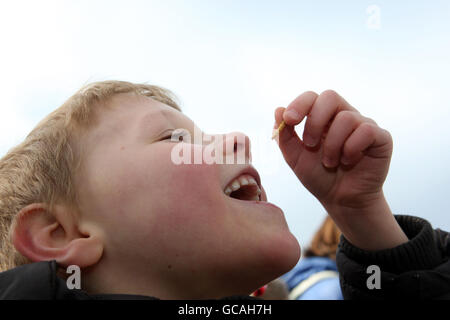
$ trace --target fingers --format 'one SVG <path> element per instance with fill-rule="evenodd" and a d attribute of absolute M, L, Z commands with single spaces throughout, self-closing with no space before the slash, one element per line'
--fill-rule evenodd
<path fill-rule="evenodd" d="M 338 113 L 333 120 L 323 143 L 323 150 L 322 161 L 323 165 L 329 168 L 333 168 L 337 166 L 341 163 L 345 165 L 353 165 L 359 162 L 369 148 L 376 151 L 368 155 L 375 157 L 390 157 L 392 141 L 389 132 L 379 127 L 372 119 L 364 117 L 358 112 L 346 110 Z"/>
<path fill-rule="evenodd" d="M 291 143 L 298 143 L 301 141 L 300 140 L 294 129 L 294 127 L 290 126 L 286 126 L 279 134 L 277 141 L 280 145 L 284 145 L 288 142 L 291 141 Z M 283 116 L 285 113 L 286 108 L 280 107 L 276 109 L 275 114 L 275 120 L 274 129 L 278 129 L 280 124 L 283 120 Z"/>
<path fill-rule="evenodd" d="M 392 138 L 389 132 L 379 127 L 375 123 L 369 122 L 364 122 L 359 125 L 346 141 L 343 147 L 343 153 L 341 161 L 344 165 L 352 165 L 358 163 L 365 154 L 375 158 L 390 158 L 392 153 Z"/>
<path fill-rule="evenodd" d="M 323 159 L 322 161 L 325 166 L 331 168 L 339 165 L 341 156 L 341 150 L 345 142 L 358 126 L 365 121 L 369 121 L 370 119 L 363 117 L 360 113 L 346 110 L 338 113 L 331 124 L 323 144 Z"/>
<path fill-rule="evenodd" d="M 392 150 L 392 139 L 387 131 L 379 128 L 373 120 L 363 116 L 337 93 L 332 90 L 328 90 L 319 95 L 310 91 L 303 93 L 298 97 L 286 108 L 276 108 L 274 129 L 277 129 L 283 119 L 288 126 L 280 133 L 278 142 L 283 154 L 289 165 L 294 164 L 305 146 L 310 147 L 317 147 L 323 139 L 322 163 L 327 167 L 336 167 L 341 163 L 348 165 L 357 163 L 362 157 L 364 152 L 369 148 L 378 148 L 374 154 L 375 158 L 384 153 L 389 157 Z M 303 142 L 293 128 L 307 117 L 303 134 Z M 383 146 L 387 146 L 384 151 L 380 152 Z"/>
<path fill-rule="evenodd" d="M 293 169 L 299 156 L 303 149 L 303 144 L 295 131 L 293 126 L 287 125 L 279 134 L 276 140 L 288 165 Z M 286 108 L 280 107 L 275 110 L 275 120 L 274 129 L 278 129 L 280 123 L 284 120 L 283 117 L 285 113 Z"/>
<path fill-rule="evenodd" d="M 275 111 L 275 120 L 274 129 L 278 129 L 278 128 L 280 124 L 283 120 L 283 114 L 286 108 L 282 107 L 278 107 Z"/>
<path fill-rule="evenodd" d="M 289 105 L 286 109 L 285 113 L 283 114 L 283 118 L 287 125 L 294 126 L 300 123 L 304 118 L 304 117 L 308 115 L 315 101 L 318 96 L 315 92 L 307 91 L 299 96 L 292 102 Z"/>
<path fill-rule="evenodd" d="M 332 90 L 328 90 L 319 95 L 314 103 L 308 116 L 303 134 L 303 140 L 306 146 L 310 147 L 314 147 L 320 142 L 326 128 L 335 116 L 342 111 L 353 111 L 357 113 L 358 111 L 347 103 L 342 97 Z"/>

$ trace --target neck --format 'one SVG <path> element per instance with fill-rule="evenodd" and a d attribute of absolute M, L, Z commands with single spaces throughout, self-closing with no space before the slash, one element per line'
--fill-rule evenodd
<path fill-rule="evenodd" d="M 219 282 L 215 279 L 205 277 L 203 273 L 192 271 L 192 276 L 186 277 L 186 272 L 176 275 L 173 271 L 169 272 L 156 272 L 152 275 L 152 271 L 146 268 L 145 272 L 141 272 L 134 267 L 127 266 L 120 268 L 108 268 L 105 263 L 99 264 L 98 265 L 82 270 L 82 289 L 90 294 L 121 294 L 140 295 L 153 297 L 165 300 L 191 299 L 218 299 L 229 296 L 238 295 L 248 295 L 263 284 L 259 283 L 242 287 L 237 287 L 236 284 L 244 284 L 243 279 L 233 279 L 229 277 L 223 277 L 225 282 Z"/>

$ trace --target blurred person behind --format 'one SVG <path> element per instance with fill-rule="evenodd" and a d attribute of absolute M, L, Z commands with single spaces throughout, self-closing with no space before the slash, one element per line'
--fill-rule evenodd
<path fill-rule="evenodd" d="M 282 276 L 288 287 L 290 300 L 342 300 L 343 298 L 339 282 L 339 276 L 336 264 L 336 253 L 340 238 L 341 233 L 331 218 L 327 216 L 318 230 L 313 237 L 311 242 L 300 262 L 290 271 Z"/>

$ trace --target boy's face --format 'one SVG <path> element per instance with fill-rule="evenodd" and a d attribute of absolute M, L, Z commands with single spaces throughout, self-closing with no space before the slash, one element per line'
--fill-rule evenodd
<path fill-rule="evenodd" d="M 104 255 L 98 267 L 111 271 L 116 282 L 122 277 L 129 286 L 117 290 L 153 295 L 163 298 L 172 298 L 185 294 L 184 298 L 205 298 L 230 294 L 246 294 L 292 268 L 298 260 L 300 252 L 297 240 L 290 232 L 281 209 L 267 202 L 264 191 L 260 202 L 235 199 L 225 193 L 226 187 L 244 171 L 258 179 L 257 174 L 249 164 L 174 164 L 171 159 L 172 150 L 177 143 L 170 140 L 170 129 L 186 128 L 193 138 L 195 124 L 182 113 L 153 99 L 123 94 L 113 98 L 111 110 L 102 109 L 98 114 L 98 123 L 80 141 L 83 146 L 83 161 L 82 170 L 76 181 L 80 198 L 81 216 L 99 226 L 104 242 Z M 193 152 L 204 149 L 206 144 L 191 144 Z M 236 151 L 231 148 L 223 153 L 232 153 Z"/>

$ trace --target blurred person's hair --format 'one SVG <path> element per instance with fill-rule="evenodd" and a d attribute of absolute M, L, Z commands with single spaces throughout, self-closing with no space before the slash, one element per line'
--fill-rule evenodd
<path fill-rule="evenodd" d="M 72 208 L 77 212 L 76 189 L 73 183 L 73 177 L 81 162 L 82 154 L 75 146 L 75 142 L 80 138 L 85 130 L 92 127 L 96 119 L 96 111 L 105 106 L 110 99 L 117 94 L 126 93 L 149 97 L 181 111 L 172 92 L 164 88 L 146 84 L 137 84 L 121 81 L 103 81 L 89 84 L 83 87 L 58 108 L 45 117 L 28 135 L 23 142 L 8 151 L 6 155 L 0 159 L 0 272 L 23 264 L 31 262 L 18 252 L 12 244 L 10 232 L 12 224 L 17 222 L 14 218 L 20 210 L 31 203 L 47 203 L 50 212 L 55 204 L 62 203 Z"/>
<path fill-rule="evenodd" d="M 333 220 L 328 216 L 327 216 L 318 230 L 314 235 L 311 242 L 309 246 L 306 250 L 304 256 L 307 257 L 326 257 L 335 260 L 336 258 L 336 252 L 340 239 L 341 232 L 335 224 Z"/>

